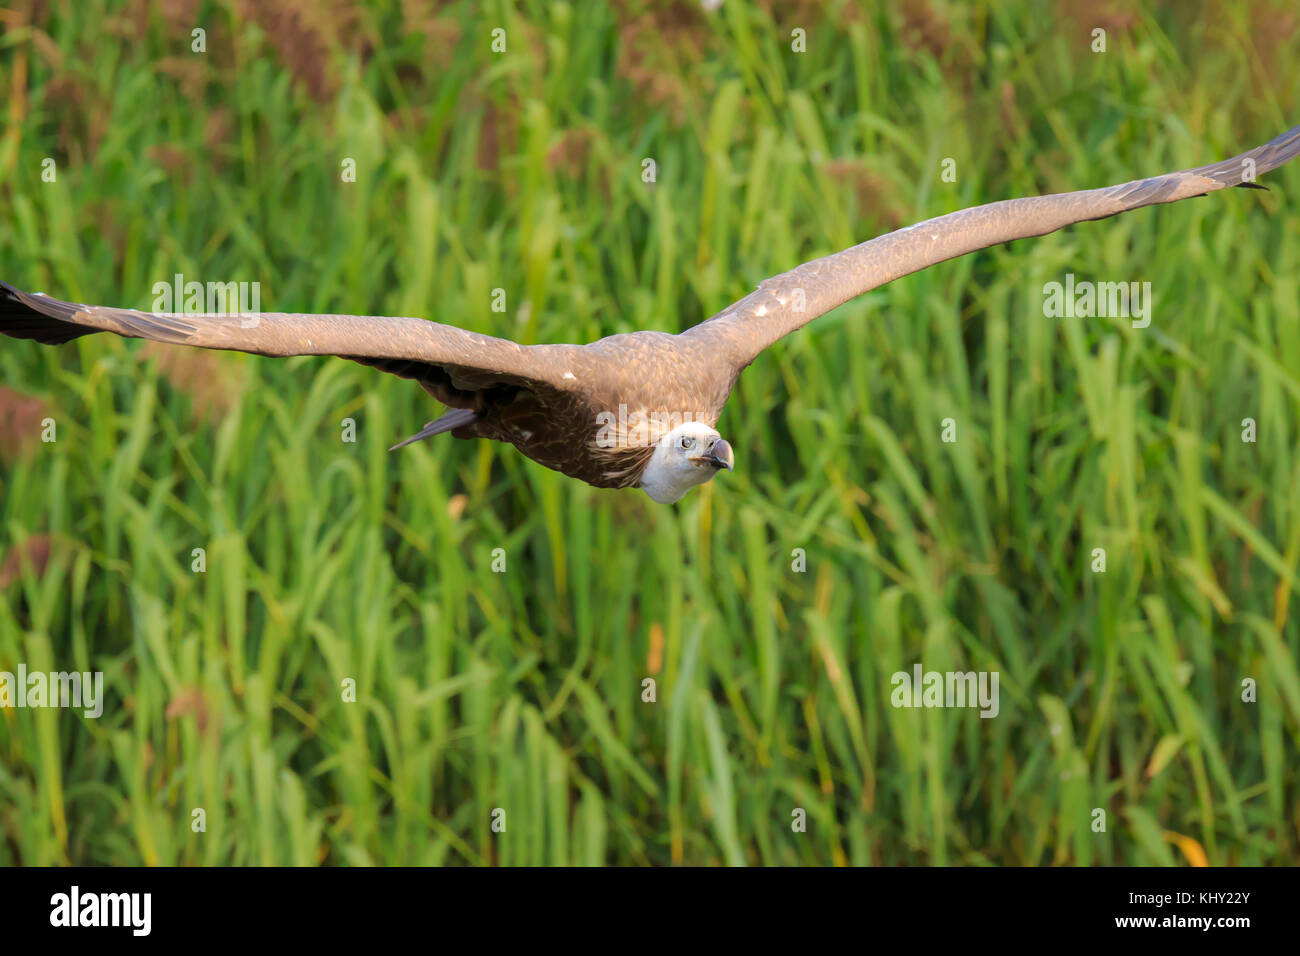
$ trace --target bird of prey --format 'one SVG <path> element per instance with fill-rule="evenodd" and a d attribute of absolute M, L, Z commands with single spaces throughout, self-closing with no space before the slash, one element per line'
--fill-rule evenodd
<path fill-rule="evenodd" d="M 234 314 L 165 314 L 71 303 L 0 283 L 0 334 L 56 345 L 100 330 L 164 343 L 276 356 L 333 354 L 415 381 L 450 410 L 396 447 L 445 432 L 462 439 L 487 438 L 510 443 L 531 460 L 600 488 L 640 487 L 656 502 L 673 503 L 723 469 L 734 468 L 733 449 L 714 427 L 740 373 L 770 344 L 852 298 L 927 267 L 996 244 L 1049 233 L 1069 225 L 1237 186 L 1255 186 L 1255 177 L 1288 162 L 1300 152 L 1299 125 L 1261 146 L 1219 163 L 1101 188 L 1002 201 L 965 209 L 898 230 L 802 265 L 762 282 L 756 290 L 705 321 L 676 335 L 652 330 L 613 335 L 589 344 L 523 345 L 419 318 L 282 313 Z"/>

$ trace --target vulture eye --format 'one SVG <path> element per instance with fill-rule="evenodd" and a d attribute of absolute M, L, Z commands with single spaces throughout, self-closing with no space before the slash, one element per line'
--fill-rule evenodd
<path fill-rule="evenodd" d="M 686 449 L 692 448 L 695 444 L 695 440 L 693 437 L 683 436 L 680 442 L 681 448 Z"/>

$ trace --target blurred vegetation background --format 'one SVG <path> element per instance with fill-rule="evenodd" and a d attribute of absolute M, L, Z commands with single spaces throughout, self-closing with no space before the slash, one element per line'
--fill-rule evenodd
<path fill-rule="evenodd" d="M 1300 835 L 1300 624 L 1291 613 L 1300 555 L 1300 164 L 1266 176 L 1271 192 L 1238 190 L 1090 224 L 946 263 L 860 298 L 765 352 L 743 377 L 719 428 L 735 445 L 738 469 L 667 508 L 636 492 L 600 492 L 542 469 L 505 446 L 442 439 L 386 452 L 438 410 L 416 386 L 337 359 L 267 360 L 91 336 L 59 349 L 0 341 L 0 669 L 104 671 L 105 713 L 0 709 L 0 864 L 1294 864 Z M 0 22 L 0 279 L 75 301 L 150 308 L 157 281 L 258 281 L 265 310 L 417 315 L 527 342 L 582 342 L 623 330 L 688 328 L 780 270 L 906 224 L 980 202 L 1119 182 L 1230 157 L 1300 122 L 1300 14 L 1287 2 L 740 3 L 390 2 L 7 0 Z M 891 708 L 891 673 L 923 667 L 1000 672 L 1001 714 Z M 1045 319 L 1042 285 L 1076 278 L 1153 283 L 1151 328 L 1111 319 Z M 57 443 L 39 441 L 43 418 L 57 421 Z M 939 441 L 945 417 L 957 421 L 957 443 Z"/>

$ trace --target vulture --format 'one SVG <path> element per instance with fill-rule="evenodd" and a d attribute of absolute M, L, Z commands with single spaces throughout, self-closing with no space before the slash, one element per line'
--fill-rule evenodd
<path fill-rule="evenodd" d="M 1052 232 L 1070 225 L 1236 186 L 1259 188 L 1254 178 L 1294 158 L 1300 150 L 1299 125 L 1263 145 L 1222 162 L 1107 187 L 994 202 L 943 215 L 808 262 L 762 282 L 756 290 L 710 318 L 678 334 L 644 331 L 612 335 L 589 344 L 524 345 L 420 318 L 283 313 L 227 314 L 166 314 L 67 302 L 0 283 L 0 334 L 55 345 L 101 330 L 163 343 L 275 356 L 324 355 L 343 357 L 416 382 L 449 410 L 395 448 L 448 431 L 459 439 L 486 438 L 509 443 L 537 463 L 601 488 L 641 487 L 655 502 L 673 503 L 723 469 L 734 469 L 733 449 L 714 427 L 741 372 L 769 345 L 852 298 L 927 267 L 993 245 Z"/>

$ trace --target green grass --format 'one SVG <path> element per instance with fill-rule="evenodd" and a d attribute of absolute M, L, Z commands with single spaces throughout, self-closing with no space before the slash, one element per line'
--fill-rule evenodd
<path fill-rule="evenodd" d="M 200 357 L 96 335 L 59 349 L 0 341 L 0 550 L 15 570 L 0 592 L 0 669 L 103 670 L 108 701 L 99 721 L 61 710 L 0 710 L 0 864 L 1188 864 L 1295 863 L 1300 839 L 1300 625 L 1293 614 L 1300 577 L 1300 163 L 1266 177 L 1271 193 L 1238 190 L 1082 226 L 943 264 L 856 300 L 765 352 L 744 375 L 720 423 L 738 466 L 673 508 L 571 482 L 498 445 L 438 439 L 390 455 L 385 448 L 433 416 L 435 405 L 413 385 L 339 360 Z M 687 328 L 778 271 L 912 221 L 993 199 L 1109 184 L 1231 156 L 1300 122 L 1300 35 L 1283 6 L 1187 4 L 1072 20 L 1073 3 L 930 4 L 927 14 L 804 5 L 776 15 L 728 0 L 717 14 L 539 1 L 445 7 L 431 22 L 406 23 L 396 1 L 258 26 L 209 1 L 175 23 L 88 0 L 27 27 L 10 18 L 0 39 L 0 279 L 79 301 L 149 308 L 159 280 L 261 281 L 265 309 L 419 315 L 527 342 L 582 342 L 622 330 Z M 929 670 L 998 670 L 1001 714 L 891 708 L 889 676 L 920 661 Z M 1041 286 L 1068 273 L 1099 281 L 1151 281 L 1154 323 L 1043 318 Z M 48 541 L 50 559 L 16 570 L 33 541 Z M 57 443 L 30 441 L 46 415 L 57 421 Z M 191 24 L 207 28 L 207 54 L 189 53 Z M 1107 54 L 1087 48 L 1098 22 L 1109 28 Z M 507 54 L 490 52 L 492 28 L 506 28 Z M 793 28 L 807 30 L 808 53 L 790 52 Z M 357 183 L 339 181 L 344 157 L 357 160 Z M 1240 441 L 1244 417 L 1258 421 L 1258 442 Z M 1241 702 L 1242 679 L 1258 682 L 1258 702 Z M 57 182 L 41 182 L 43 158 L 57 159 Z M 1107 549 L 1106 573 L 1090 571 L 1094 547 Z"/>

